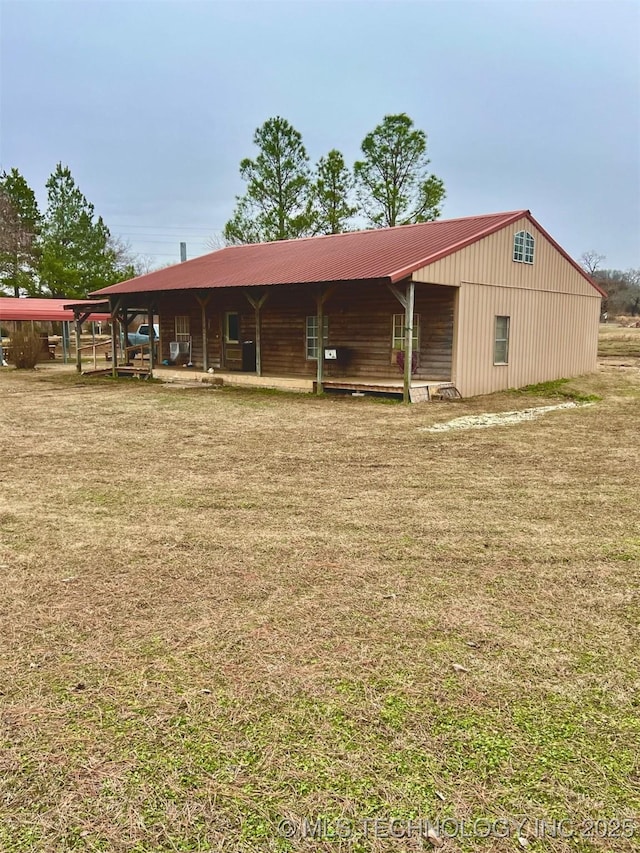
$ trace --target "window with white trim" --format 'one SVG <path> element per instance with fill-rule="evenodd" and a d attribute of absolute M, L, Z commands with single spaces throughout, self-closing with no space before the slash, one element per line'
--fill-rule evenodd
<path fill-rule="evenodd" d="M 527 231 L 519 231 L 514 235 L 513 254 L 513 261 L 522 263 L 533 264 L 534 260 L 534 253 L 535 241 L 533 236 Z"/>
<path fill-rule="evenodd" d="M 510 316 L 495 316 L 494 347 L 494 365 L 508 364 L 509 350 Z"/>
<path fill-rule="evenodd" d="M 392 349 L 404 351 L 405 347 L 405 313 L 393 314 L 392 333 Z M 414 313 L 412 335 L 412 342 L 413 351 L 417 352 L 419 348 L 420 315 Z"/>
<path fill-rule="evenodd" d="M 186 342 L 190 341 L 190 319 L 188 315 L 175 316 L 175 340 Z"/>
<path fill-rule="evenodd" d="M 318 356 L 318 330 L 317 315 L 311 315 L 306 317 L 306 358 L 316 360 Z M 328 316 L 323 314 L 323 342 L 325 345 L 328 341 Z"/>
<path fill-rule="evenodd" d="M 227 312 L 225 316 L 224 335 L 226 343 L 240 343 L 240 329 L 239 314 L 236 312 Z"/>

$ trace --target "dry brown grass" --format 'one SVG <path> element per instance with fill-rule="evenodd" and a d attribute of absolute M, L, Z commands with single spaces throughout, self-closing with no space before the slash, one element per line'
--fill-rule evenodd
<path fill-rule="evenodd" d="M 578 832 L 593 818 L 637 819 L 640 808 L 640 741 L 638 429 L 640 370 L 603 365 L 599 374 L 570 383 L 578 391 L 603 396 L 593 407 L 551 413 L 538 421 L 477 431 L 429 434 L 420 427 L 464 414 L 529 407 L 539 398 L 508 393 L 469 401 L 406 407 L 370 401 L 206 389 L 185 391 L 137 382 L 88 381 L 41 372 L 31 376 L 0 371 L 3 447 L 0 499 L 1 716 L 0 847 L 3 851 L 415 850 L 419 839 L 359 838 L 348 846 L 329 839 L 287 841 L 278 835 L 279 819 L 384 817 L 469 820 L 527 815 L 530 851 L 633 851 L 639 838 L 535 838 L 533 819 L 569 818 Z M 519 850 L 514 833 L 508 839 L 454 838 L 443 850 Z"/>
<path fill-rule="evenodd" d="M 631 327 L 627 328 L 609 324 L 605 324 L 600 326 L 599 345 L 599 355 L 609 357 L 640 357 L 640 328 Z"/>

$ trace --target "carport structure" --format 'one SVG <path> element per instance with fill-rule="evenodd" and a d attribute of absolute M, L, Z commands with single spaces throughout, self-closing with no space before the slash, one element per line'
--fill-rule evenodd
<path fill-rule="evenodd" d="M 111 302 L 107 300 L 97 301 L 85 300 L 78 302 L 66 303 L 66 308 L 73 313 L 75 324 L 77 344 L 76 366 L 79 373 L 81 370 L 80 327 L 90 317 L 102 318 L 111 322 L 111 339 L 110 343 L 112 364 L 111 371 L 115 377 L 118 373 L 128 370 L 118 365 L 118 354 L 119 328 L 124 329 L 125 339 L 124 351 L 127 352 L 126 337 L 128 327 L 134 317 L 140 315 L 148 315 L 149 328 L 153 330 L 154 307 L 149 302 L 141 307 L 124 304 L 122 299 L 118 298 Z M 149 346 L 149 374 L 154 369 L 154 346 Z"/>
<path fill-rule="evenodd" d="M 70 324 L 74 320 L 75 312 L 69 308 L 68 299 L 38 297 L 32 298 L 0 297 L 0 322 L 58 322 L 62 323 L 63 360 L 66 364 L 69 352 Z M 96 320 L 110 320 L 109 312 L 97 314 L 88 309 L 95 303 L 85 300 L 76 304 L 80 310 L 84 305 L 83 323 L 90 315 Z"/>

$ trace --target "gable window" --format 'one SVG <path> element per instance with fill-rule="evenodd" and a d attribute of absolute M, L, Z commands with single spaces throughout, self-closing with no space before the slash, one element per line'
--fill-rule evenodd
<path fill-rule="evenodd" d="M 316 315 L 312 315 L 306 317 L 306 359 L 318 359 L 318 324 Z M 323 314 L 323 342 L 325 345 L 328 341 L 328 316 Z"/>
<path fill-rule="evenodd" d="M 405 347 L 405 313 L 393 314 L 392 333 L 392 349 L 397 350 L 404 351 Z M 414 313 L 412 336 L 412 341 L 413 351 L 417 352 L 419 348 L 420 315 Z"/>
<path fill-rule="evenodd" d="M 227 312 L 225 316 L 224 333 L 225 343 L 239 343 L 240 339 L 240 329 L 239 314 L 236 312 Z"/>
<path fill-rule="evenodd" d="M 494 364 L 499 365 L 504 364 L 508 364 L 509 350 L 510 316 L 495 316 L 495 322 L 494 345 Z"/>
<path fill-rule="evenodd" d="M 188 315 L 175 316 L 175 341 L 190 342 L 190 319 Z"/>
<path fill-rule="evenodd" d="M 513 261 L 522 263 L 533 264 L 534 260 L 534 249 L 535 241 L 533 236 L 528 231 L 519 231 L 514 236 L 513 257 Z"/>

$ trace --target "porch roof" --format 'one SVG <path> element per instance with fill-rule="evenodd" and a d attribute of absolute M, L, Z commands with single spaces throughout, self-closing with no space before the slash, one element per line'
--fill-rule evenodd
<path fill-rule="evenodd" d="M 29 320 L 45 322 L 53 321 L 58 322 L 73 321 L 74 317 L 73 311 L 69 303 L 69 299 L 0 297 L 0 320 L 9 321 L 16 321 Z M 110 316 L 109 312 L 105 314 L 95 315 L 93 319 L 100 320 L 108 320 Z M 79 306 L 91 305 L 91 301 L 81 301 L 75 304 Z"/>
<path fill-rule="evenodd" d="M 486 236 L 529 214 L 526 210 L 508 212 L 340 234 L 229 247 L 96 291 L 94 296 L 190 289 L 205 289 L 238 286 L 266 286 L 284 284 L 369 280 L 386 280 L 392 283 L 407 277 L 413 272 Z"/>

